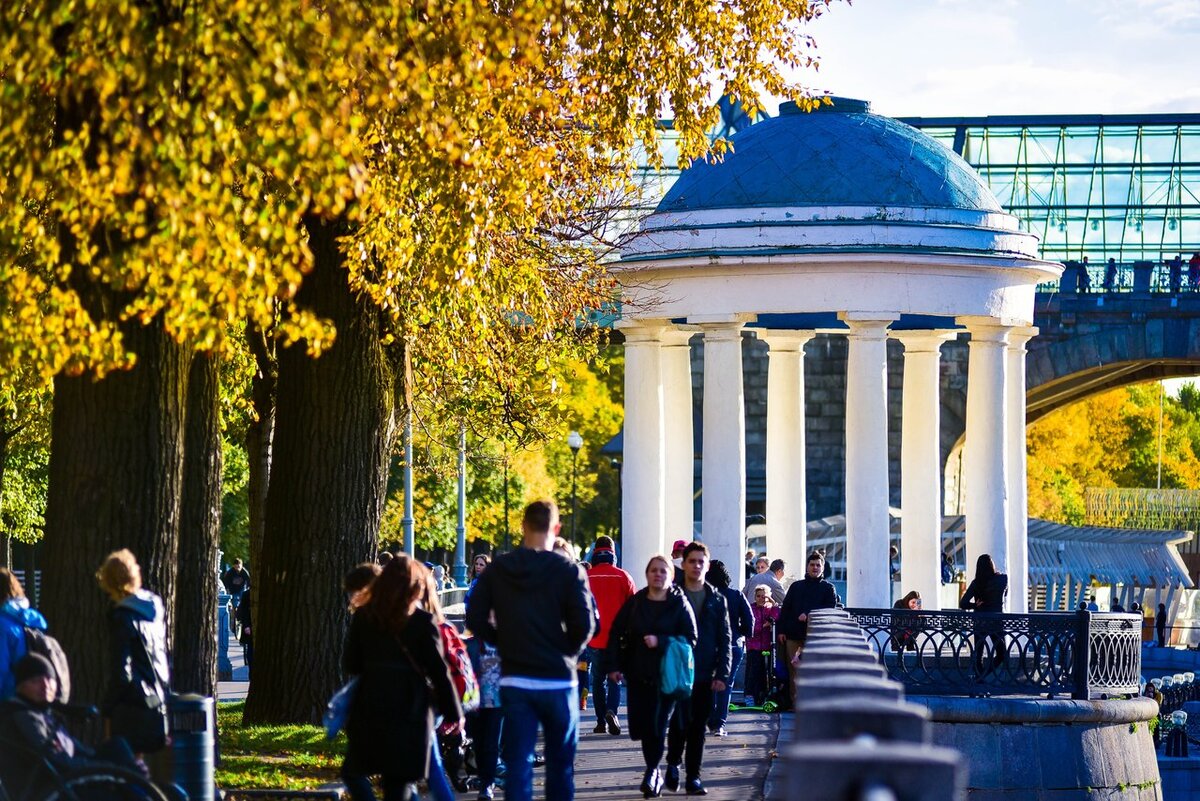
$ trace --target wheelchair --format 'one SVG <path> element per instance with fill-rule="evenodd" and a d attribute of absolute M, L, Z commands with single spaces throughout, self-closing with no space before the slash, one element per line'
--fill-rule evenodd
<path fill-rule="evenodd" d="M 164 790 L 138 773 L 119 765 L 99 761 L 86 767 L 68 771 L 60 771 L 38 750 L 23 743 L 0 737 L 0 801 L 188 801 L 179 787 L 172 786 Z M 94 707 L 60 708 L 68 715 L 90 718 L 97 714 Z"/>

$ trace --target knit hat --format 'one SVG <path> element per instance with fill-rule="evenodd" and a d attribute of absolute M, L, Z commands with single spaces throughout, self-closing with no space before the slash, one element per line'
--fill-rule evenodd
<path fill-rule="evenodd" d="M 14 664 L 13 671 L 16 684 L 20 684 L 28 680 L 41 677 L 56 678 L 55 670 L 49 660 L 39 654 L 31 654 L 24 655 Z"/>
<path fill-rule="evenodd" d="M 675 541 L 672 548 L 672 553 L 683 550 L 690 542 L 686 540 L 681 539 Z"/>

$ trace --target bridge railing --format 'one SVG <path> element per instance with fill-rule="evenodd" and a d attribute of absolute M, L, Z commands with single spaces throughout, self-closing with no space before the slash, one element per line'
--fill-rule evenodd
<path fill-rule="evenodd" d="M 1141 665 L 1141 619 L 1135 614 L 1074 612 L 1069 613 L 993 614 L 958 611 L 914 611 L 894 609 L 848 609 L 878 655 L 890 678 L 903 683 L 911 695 L 1064 695 L 1084 699 L 1138 693 Z"/>
<path fill-rule="evenodd" d="M 1047 294 L 1088 295 L 1126 294 L 1138 292 L 1153 294 L 1200 294 L 1200 280 L 1194 282 L 1190 280 L 1188 260 L 1184 260 L 1174 276 L 1170 263 L 1165 260 L 1160 262 L 1145 261 L 1118 263 L 1113 274 L 1109 275 L 1107 264 L 1103 262 L 1084 264 L 1072 261 L 1064 262 L 1064 272 L 1059 280 L 1041 283 L 1037 287 L 1037 292 Z M 1086 273 L 1088 281 L 1081 281 L 1081 273 Z"/>

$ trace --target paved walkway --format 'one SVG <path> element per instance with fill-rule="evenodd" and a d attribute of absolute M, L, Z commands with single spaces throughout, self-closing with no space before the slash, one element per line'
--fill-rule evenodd
<path fill-rule="evenodd" d="M 767 772 L 771 767 L 781 724 L 786 728 L 790 726 L 790 715 L 768 714 L 753 712 L 731 712 L 727 726 L 728 736 L 724 738 L 709 737 L 706 742 L 702 776 L 709 793 L 705 798 L 715 801 L 770 801 L 771 795 L 764 796 L 764 787 L 772 786 Z M 576 798 L 580 801 L 632 801 L 643 798 L 638 790 L 643 770 L 640 747 L 626 736 L 594 735 L 595 716 L 591 708 L 581 714 L 579 751 L 576 763 Z M 234 671 L 234 681 L 218 683 L 218 697 L 221 701 L 245 699 L 248 683 L 240 647 L 235 646 L 229 649 Z M 544 773 L 539 768 L 534 772 L 535 798 L 539 797 Z M 686 798 L 682 792 L 676 794 L 664 793 L 664 798 Z M 458 796 L 473 801 L 475 793 Z"/>

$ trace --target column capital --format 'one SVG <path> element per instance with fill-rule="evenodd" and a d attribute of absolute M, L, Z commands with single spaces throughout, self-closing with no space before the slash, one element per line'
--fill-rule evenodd
<path fill-rule="evenodd" d="M 1017 351 L 1026 352 L 1026 346 L 1029 340 L 1038 335 L 1039 329 L 1035 326 L 1017 326 L 1010 331 L 1008 341 L 1010 351 Z"/>
<path fill-rule="evenodd" d="M 957 338 L 960 332 L 959 330 L 945 330 L 937 329 L 931 330 L 923 329 L 917 330 L 889 331 L 889 337 L 902 343 L 905 355 L 912 353 L 921 353 L 940 352 L 941 345 Z"/>
<path fill-rule="evenodd" d="M 649 344 L 661 344 L 664 332 L 670 328 L 670 320 L 662 319 L 623 319 L 616 322 L 614 327 L 623 334 L 626 345 Z"/>
<path fill-rule="evenodd" d="M 695 315 L 687 317 L 688 325 L 700 326 L 705 332 L 711 328 L 735 328 L 739 329 L 757 320 L 757 315 L 752 313 L 733 313 L 731 314 Z"/>
<path fill-rule="evenodd" d="M 671 325 L 664 328 L 659 337 L 664 347 L 672 348 L 679 347 L 690 347 L 690 339 L 702 330 L 698 327 L 692 326 Z"/>
<path fill-rule="evenodd" d="M 957 322 L 965 327 L 970 335 L 972 343 L 976 342 L 1003 345 L 1008 345 L 1010 336 L 1016 329 L 1028 327 L 1024 322 L 1007 318 L 997 318 L 985 316 L 963 316 L 957 318 Z"/>
<path fill-rule="evenodd" d="M 774 353 L 803 352 L 804 345 L 818 334 L 815 330 L 789 330 L 753 329 L 753 333 L 757 339 L 766 343 L 769 348 L 769 355 Z"/>
<path fill-rule="evenodd" d="M 847 336 L 853 339 L 886 340 L 888 328 L 893 322 L 899 321 L 899 314 L 889 314 L 877 312 L 839 312 L 838 318 L 848 326 Z"/>

